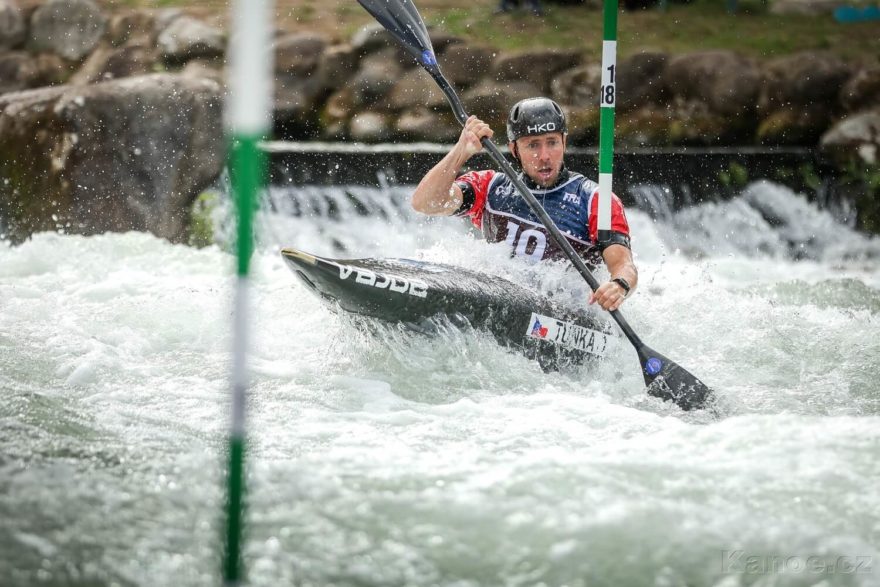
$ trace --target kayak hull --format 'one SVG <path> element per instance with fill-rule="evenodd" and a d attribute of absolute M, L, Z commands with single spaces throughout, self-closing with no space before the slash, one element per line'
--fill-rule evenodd
<path fill-rule="evenodd" d="M 510 281 L 459 267 L 405 259 L 329 259 L 286 247 L 280 253 L 292 271 L 318 296 L 343 311 L 390 323 L 404 324 L 422 332 L 433 321 L 439 318 L 488 332 L 502 345 L 519 350 L 549 370 L 604 357 L 615 338 L 610 323 L 590 311 L 567 308 Z"/>

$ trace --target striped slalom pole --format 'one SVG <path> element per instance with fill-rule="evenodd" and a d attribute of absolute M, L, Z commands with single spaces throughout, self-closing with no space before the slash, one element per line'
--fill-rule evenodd
<path fill-rule="evenodd" d="M 602 56 L 602 68 L 600 94 L 600 137 L 599 162 L 598 241 L 604 243 L 611 239 L 611 211 L 615 107 L 616 97 L 617 12 L 618 0 L 604 0 L 604 16 Z"/>
<path fill-rule="evenodd" d="M 234 0 L 231 17 L 232 35 L 230 42 L 229 94 L 225 114 L 229 147 L 229 165 L 238 219 L 237 230 L 237 277 L 234 301 L 232 381 L 232 413 L 230 426 L 225 538 L 222 569 L 224 584 L 235 587 L 243 582 L 244 573 L 242 552 L 244 519 L 246 422 L 245 417 L 246 396 L 249 380 L 246 358 L 249 345 L 250 301 L 249 269 L 253 250 L 253 217 L 258 191 L 262 186 L 265 173 L 265 162 L 258 145 L 267 135 L 270 124 L 272 89 L 272 53 L 270 49 L 270 0 Z"/>

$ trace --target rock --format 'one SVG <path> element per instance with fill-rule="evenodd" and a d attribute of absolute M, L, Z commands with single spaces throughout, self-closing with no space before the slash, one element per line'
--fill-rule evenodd
<path fill-rule="evenodd" d="M 194 18 L 187 16 L 178 16 L 158 35 L 157 42 L 158 48 L 165 62 L 171 64 L 181 64 L 193 58 L 210 57 L 221 57 L 225 50 L 225 39 L 222 31 Z"/>
<path fill-rule="evenodd" d="M 319 111 L 321 103 L 328 91 L 324 86 L 317 72 L 328 41 L 324 36 L 311 33 L 284 34 L 277 39 L 274 46 L 275 58 L 275 89 L 274 114 L 277 130 L 282 132 L 286 138 L 298 138 L 302 136 L 314 136 L 319 130 Z"/>
<path fill-rule="evenodd" d="M 329 42 L 323 35 L 305 32 L 299 33 L 287 34 L 275 40 L 274 48 L 276 72 L 298 77 L 303 77 L 311 75 L 317 70 L 322 55 Z"/>
<path fill-rule="evenodd" d="M 861 69 L 852 76 L 843 86 L 840 93 L 840 102 L 846 112 L 852 112 L 874 106 L 880 106 L 880 66 L 874 66 Z"/>
<path fill-rule="evenodd" d="M 661 103 L 665 101 L 669 93 L 663 81 L 663 73 L 669 58 L 665 53 L 653 51 L 641 51 L 622 61 L 618 69 L 619 73 L 616 80 L 617 84 L 616 109 L 620 111 L 630 110 L 649 103 Z"/>
<path fill-rule="evenodd" d="M 113 51 L 111 47 L 106 44 L 99 44 L 91 53 L 77 72 L 72 75 L 67 82 L 73 85 L 83 85 L 93 83 L 97 81 L 107 81 L 103 79 L 103 72 L 108 60 Z"/>
<path fill-rule="evenodd" d="M 880 106 L 875 108 L 851 115 L 838 122 L 822 135 L 819 145 L 822 152 L 842 165 L 859 160 L 866 165 L 876 168 L 880 163 Z"/>
<path fill-rule="evenodd" d="M 599 93 L 601 82 L 601 64 L 593 64 L 578 67 L 561 73 L 552 80 L 551 87 L 551 95 L 554 100 L 562 104 L 579 107 L 599 106 Z"/>
<path fill-rule="evenodd" d="M 418 107 L 437 109 L 445 107 L 447 103 L 445 96 L 428 73 L 417 67 L 405 73 L 393 87 L 388 98 L 392 110 L 399 110 Z"/>
<path fill-rule="evenodd" d="M 176 20 L 181 17 L 185 16 L 185 12 L 179 8 L 166 8 L 155 13 L 154 20 L 153 37 L 158 37 L 163 32 Z"/>
<path fill-rule="evenodd" d="M 82 66 L 70 79 L 69 84 L 80 85 L 152 73 L 158 58 L 155 48 L 150 45 L 129 45 L 117 48 L 106 44 L 100 46 L 91 53 Z"/>
<path fill-rule="evenodd" d="M 3 51 L 17 48 L 24 43 L 26 32 L 24 19 L 17 5 L 11 0 L 0 0 L 0 51 Z"/>
<path fill-rule="evenodd" d="M 441 67 L 445 76 L 456 89 L 462 90 L 471 87 L 484 77 L 491 68 L 495 54 L 489 47 L 460 43 L 449 46 L 443 53 Z"/>
<path fill-rule="evenodd" d="M 442 55 L 445 59 L 446 52 L 453 46 L 464 43 L 464 39 L 437 29 L 429 28 L 429 36 L 433 49 L 437 55 Z"/>
<path fill-rule="evenodd" d="M 702 100 L 677 98 L 666 105 L 647 105 L 632 111 L 622 113 L 616 120 L 615 137 L 620 144 L 640 147 L 660 145 L 680 145 L 709 146 L 725 144 L 751 138 L 753 127 L 750 121 L 731 119 L 714 111 Z"/>
<path fill-rule="evenodd" d="M 367 55 L 386 48 L 395 46 L 396 42 L 392 35 L 378 22 L 372 22 L 357 31 L 352 38 L 350 44 L 356 52 L 362 55 Z"/>
<path fill-rule="evenodd" d="M 566 105 L 562 105 L 563 111 L 565 112 L 568 129 L 568 136 L 567 140 L 569 146 L 595 146 L 599 139 L 600 109 L 598 103 L 593 105 L 582 107 L 571 107 Z"/>
<path fill-rule="evenodd" d="M 355 51 L 359 58 L 388 49 L 394 49 L 398 59 L 406 67 L 416 66 L 416 59 L 404 49 L 388 31 L 378 22 L 373 22 L 363 27 L 356 32 L 350 41 L 350 45 Z M 428 33 L 433 49 L 437 55 L 442 54 L 446 48 L 457 43 L 464 42 L 461 38 L 442 31 L 429 28 Z"/>
<path fill-rule="evenodd" d="M 277 132 L 281 133 L 282 137 L 292 139 L 315 135 L 318 131 L 318 113 L 323 91 L 317 78 L 313 76 L 302 78 L 285 75 L 278 75 L 275 80 L 274 89 L 274 118 Z"/>
<path fill-rule="evenodd" d="M 615 118 L 615 145 L 638 147 L 671 145 L 675 143 L 671 129 L 675 123 L 671 109 L 652 105 L 648 105 L 623 113 Z"/>
<path fill-rule="evenodd" d="M 358 60 L 354 48 L 349 45 L 336 45 L 328 48 L 321 54 L 315 75 L 323 89 L 330 91 L 339 89 L 350 79 L 356 70 Z"/>
<path fill-rule="evenodd" d="M 181 70 L 180 75 L 187 77 L 200 78 L 212 80 L 220 86 L 225 87 L 226 81 L 224 73 L 222 69 L 222 64 L 218 64 L 216 60 L 204 59 L 194 59 L 187 62 L 186 66 Z"/>
<path fill-rule="evenodd" d="M 387 140 L 391 137 L 390 126 L 390 119 L 387 114 L 372 112 L 362 112 L 353 116 L 349 124 L 349 130 L 351 138 L 357 141 L 370 142 L 377 142 Z"/>
<path fill-rule="evenodd" d="M 831 121 L 831 115 L 828 107 L 824 104 L 813 104 L 811 105 L 796 105 L 781 107 L 767 114 L 758 125 L 756 137 L 760 144 L 771 145 L 815 145 Z"/>
<path fill-rule="evenodd" d="M 320 123 L 322 130 L 322 137 L 329 139 L 341 139 L 347 137 L 348 122 L 354 111 L 354 98 L 351 88 L 344 88 L 333 93 L 325 103 L 320 115 Z"/>
<path fill-rule="evenodd" d="M 119 46 L 127 44 L 152 45 L 156 42 L 156 18 L 151 14 L 142 10 L 113 14 L 110 18 L 108 26 L 107 39 L 114 46 Z"/>
<path fill-rule="evenodd" d="M 0 94 L 20 91 L 31 88 L 36 87 L 36 81 L 38 78 L 38 72 L 36 62 L 28 53 L 22 52 L 10 52 L 0 54 Z"/>
<path fill-rule="evenodd" d="M 70 61 L 79 61 L 89 53 L 98 43 L 106 30 L 106 19 L 95 3 L 90 0 L 50 0 L 36 9 L 31 17 L 30 48 L 35 52 L 48 51 Z"/>
<path fill-rule="evenodd" d="M 402 139 L 444 143 L 455 142 L 460 134 L 461 129 L 454 117 L 448 109 L 441 112 L 432 111 L 426 108 L 416 108 L 402 113 L 395 125 L 395 130 Z"/>
<path fill-rule="evenodd" d="M 35 56 L 23 51 L 17 51 L 0 54 L 0 94 L 16 91 L 61 84 L 70 77 L 74 70 L 75 65 L 52 53 L 43 53 Z"/>
<path fill-rule="evenodd" d="M 839 115 L 838 98 L 844 84 L 851 75 L 851 68 L 836 56 L 822 52 L 803 52 L 773 60 L 764 65 L 764 80 L 756 107 L 761 118 L 757 131 L 757 140 L 762 144 L 815 144 L 834 118 Z"/>
<path fill-rule="evenodd" d="M 36 56 L 35 61 L 37 69 L 37 78 L 32 87 L 48 86 L 62 84 L 72 75 L 75 70 L 75 63 L 70 62 L 55 54 L 51 53 L 43 53 Z"/>
<path fill-rule="evenodd" d="M 358 60 L 378 52 L 386 52 L 390 50 L 394 55 L 393 60 L 397 62 L 403 67 L 411 67 L 416 65 L 415 60 L 393 37 L 384 27 L 377 22 L 373 22 L 357 31 L 351 40 L 350 45 L 354 50 Z"/>
<path fill-rule="evenodd" d="M 571 69 L 579 65 L 581 59 L 580 54 L 574 51 L 567 51 L 552 49 L 546 50 L 528 51 L 502 55 L 496 58 L 493 65 L 492 76 L 497 81 L 526 81 L 537 87 L 541 96 L 550 93 L 552 78 L 560 72 Z"/>
<path fill-rule="evenodd" d="M 880 191 L 877 186 L 880 175 L 880 105 L 854 114 L 839 121 L 822 135 L 819 145 L 822 155 L 835 163 L 838 168 L 846 170 L 831 186 L 832 192 L 839 200 L 853 202 L 856 208 L 857 229 L 880 234 Z"/>
<path fill-rule="evenodd" d="M 764 66 L 764 81 L 758 101 L 758 109 L 761 114 L 791 105 L 813 105 L 824 102 L 830 111 L 834 110 L 841 89 L 852 73 L 851 67 L 834 55 L 822 52 L 802 52 L 772 60 Z"/>
<path fill-rule="evenodd" d="M 347 121 L 336 121 L 325 125 L 322 124 L 320 136 L 322 139 L 330 141 L 343 141 L 349 138 Z"/>
<path fill-rule="evenodd" d="M 751 60 L 729 51 L 707 51 L 671 57 L 663 72 L 664 85 L 673 96 L 677 96 L 685 100 L 698 100 L 706 104 L 713 112 L 730 116 L 747 116 L 753 114 L 756 99 L 758 95 L 761 77 L 758 68 Z"/>
<path fill-rule="evenodd" d="M 493 128 L 499 142 L 506 142 L 506 122 L 508 114 L 513 105 L 520 100 L 541 95 L 539 89 L 534 85 L 528 82 L 494 82 L 486 80 L 462 94 L 462 100 L 468 113 L 478 116 Z"/>
<path fill-rule="evenodd" d="M 372 105 L 387 94 L 394 86 L 405 70 L 395 58 L 395 52 L 389 48 L 370 55 L 361 61 L 360 68 L 348 85 L 354 91 L 355 104 L 359 107 Z"/>
<path fill-rule="evenodd" d="M 216 179 L 225 163 L 220 87 L 214 82 L 166 74 L 156 74 L 81 87 L 59 86 L 0 96 L 0 176 L 10 181 L 0 182 L 0 212 L 13 242 L 19 242 L 38 230 L 54 230 L 60 226 L 70 233 L 93 234 L 109 231 L 146 230 L 176 242 L 185 241 L 190 205 L 199 193 Z"/>

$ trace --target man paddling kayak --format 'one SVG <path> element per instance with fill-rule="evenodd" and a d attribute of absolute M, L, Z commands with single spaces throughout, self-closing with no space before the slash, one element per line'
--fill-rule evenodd
<path fill-rule="evenodd" d="M 531 98 L 519 102 L 511 109 L 507 122 L 508 148 L 523 169 L 520 177 L 579 254 L 591 265 L 604 261 L 612 278 L 592 293 L 590 301 L 609 311 L 618 309 L 637 284 L 638 274 L 632 259 L 628 226 L 622 202 L 612 195 L 612 232 L 608 242 L 598 243 L 598 184 L 566 168 L 564 162 L 567 134 L 565 114 L 557 103 L 547 98 Z M 516 255 L 538 260 L 561 258 L 563 253 L 548 236 L 547 231 L 518 193 L 510 179 L 503 173 L 492 170 L 474 171 L 458 176 L 459 171 L 471 157 L 482 150 L 481 139 L 495 134 L 488 125 L 474 116 L 469 116 L 457 143 L 444 158 L 425 175 L 412 196 L 413 209 L 424 214 L 469 217 L 489 242 L 506 242 Z"/>

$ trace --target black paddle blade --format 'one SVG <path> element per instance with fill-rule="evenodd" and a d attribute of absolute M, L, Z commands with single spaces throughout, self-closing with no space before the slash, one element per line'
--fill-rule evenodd
<path fill-rule="evenodd" d="M 712 390 L 696 377 L 668 358 L 645 346 L 637 349 L 645 380 L 648 394 L 669 401 L 673 402 L 685 411 L 704 408 L 713 395 Z"/>
<path fill-rule="evenodd" d="M 416 60 L 424 67 L 429 69 L 438 67 L 430 39 L 423 21 L 412 0 L 357 0 L 390 34 L 395 37 Z"/>

